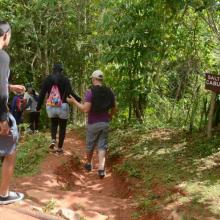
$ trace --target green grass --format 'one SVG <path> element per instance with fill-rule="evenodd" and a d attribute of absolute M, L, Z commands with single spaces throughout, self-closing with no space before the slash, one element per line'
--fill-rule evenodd
<path fill-rule="evenodd" d="M 42 209 L 44 213 L 49 213 L 50 214 L 55 208 L 57 203 L 55 199 L 51 198 L 45 205 Z"/>
<path fill-rule="evenodd" d="M 47 137 L 42 133 L 38 133 L 40 134 L 28 135 L 25 136 L 23 142 L 18 145 L 16 162 L 15 169 L 15 176 L 19 177 L 22 176 L 28 176 L 36 174 L 39 170 L 41 162 L 45 158 L 48 153 L 48 147 L 49 141 Z"/>
<path fill-rule="evenodd" d="M 196 134 L 190 136 L 180 131 L 176 131 L 169 129 L 163 129 L 147 130 L 135 128 L 128 128 L 130 129 L 117 130 L 112 133 L 110 137 L 110 159 L 120 158 L 122 162 L 114 166 L 115 172 L 119 175 L 126 175 L 131 178 L 135 178 L 142 184 L 135 184 L 141 188 L 141 193 L 138 197 L 139 208 L 141 212 L 146 213 L 159 212 L 170 203 L 181 202 L 181 207 L 178 207 L 180 216 L 187 216 L 187 219 L 202 219 L 208 216 L 213 216 L 219 219 L 220 215 L 219 201 L 220 195 L 220 136 L 215 135 L 212 139 L 207 139 L 204 134 Z M 160 193 L 154 192 L 157 185 L 164 190 Z M 185 196 L 178 192 L 173 192 L 174 188 L 186 192 Z"/>

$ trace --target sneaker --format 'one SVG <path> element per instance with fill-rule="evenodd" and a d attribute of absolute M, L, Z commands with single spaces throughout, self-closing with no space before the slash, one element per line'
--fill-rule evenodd
<path fill-rule="evenodd" d="M 12 203 L 19 201 L 20 201 L 24 198 L 24 194 L 15 192 L 9 192 L 8 196 L 4 197 L 5 196 L 0 196 L 0 205 L 4 205 Z"/>
<path fill-rule="evenodd" d="M 65 153 L 64 152 L 63 148 L 56 148 L 56 153 L 61 154 Z"/>
<path fill-rule="evenodd" d="M 92 165 L 88 163 L 87 162 L 84 166 L 84 167 L 88 172 L 92 171 Z"/>
<path fill-rule="evenodd" d="M 98 170 L 98 174 L 100 178 L 104 178 L 106 174 L 105 170 Z"/>
<path fill-rule="evenodd" d="M 55 148 L 56 142 L 55 140 L 52 140 L 51 144 L 49 145 L 49 149 L 53 150 Z"/>

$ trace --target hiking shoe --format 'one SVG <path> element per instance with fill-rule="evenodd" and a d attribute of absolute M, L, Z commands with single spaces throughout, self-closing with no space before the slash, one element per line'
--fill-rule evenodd
<path fill-rule="evenodd" d="M 88 163 L 87 162 L 84 166 L 84 167 L 88 172 L 92 171 L 92 165 Z"/>
<path fill-rule="evenodd" d="M 50 145 L 49 144 L 49 149 L 54 150 L 56 143 L 55 139 L 54 141 L 53 139 Z"/>
<path fill-rule="evenodd" d="M 20 201 L 24 198 L 24 194 L 15 192 L 9 192 L 8 196 L 0 196 L 0 205 L 4 205 L 12 203 L 19 201 Z"/>
<path fill-rule="evenodd" d="M 106 174 L 105 170 L 98 170 L 98 174 L 100 178 L 104 178 Z"/>

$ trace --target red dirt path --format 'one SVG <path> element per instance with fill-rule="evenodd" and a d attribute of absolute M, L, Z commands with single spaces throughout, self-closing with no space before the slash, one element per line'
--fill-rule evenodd
<path fill-rule="evenodd" d="M 134 210 L 131 198 L 127 193 L 127 189 L 120 187 L 120 181 L 114 178 L 110 169 L 107 168 L 107 176 L 103 179 L 99 179 L 97 175 L 97 158 L 94 162 L 94 170 L 90 173 L 85 172 L 82 167 L 84 165 L 79 163 L 84 159 L 85 147 L 85 143 L 75 132 L 71 132 L 66 138 L 64 147 L 65 151 L 64 155 L 59 156 L 54 154 L 49 154 L 48 156 L 42 164 L 40 173 L 34 176 L 15 179 L 12 185 L 12 189 L 23 192 L 26 196 L 24 201 L 19 204 L 7 206 L 8 207 L 23 207 L 30 211 L 33 206 L 42 208 L 46 206 L 51 199 L 55 199 L 55 210 L 62 208 L 68 208 L 78 212 L 87 220 L 102 220 L 106 219 L 113 220 L 131 220 L 132 210 Z M 20 214 L 13 211 L 10 212 L 3 207 L 0 207 L 0 220 L 31 220 L 37 219 Z M 8 214 L 4 218 L 4 214 Z M 13 216 L 17 214 L 15 219 Z"/>

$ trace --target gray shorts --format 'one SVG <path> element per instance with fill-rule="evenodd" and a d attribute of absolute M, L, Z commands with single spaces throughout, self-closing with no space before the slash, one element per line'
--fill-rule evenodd
<path fill-rule="evenodd" d="M 19 137 L 19 135 L 15 119 L 14 118 L 9 112 L 8 115 L 8 120 L 10 124 L 10 131 L 9 135 L 0 135 L 0 157 L 1 157 L 12 154 L 16 149 L 16 145 L 18 141 Z"/>
<path fill-rule="evenodd" d="M 108 146 L 108 137 L 109 123 L 107 122 L 97 122 L 99 123 L 89 124 L 87 126 L 87 137 L 86 135 L 87 150 L 88 152 L 92 152 L 97 144 L 98 149 L 107 150 Z"/>
<path fill-rule="evenodd" d="M 47 114 L 49 118 L 55 118 L 64 119 L 68 119 L 69 117 L 70 109 L 68 103 L 63 103 L 61 107 L 46 106 Z"/>

